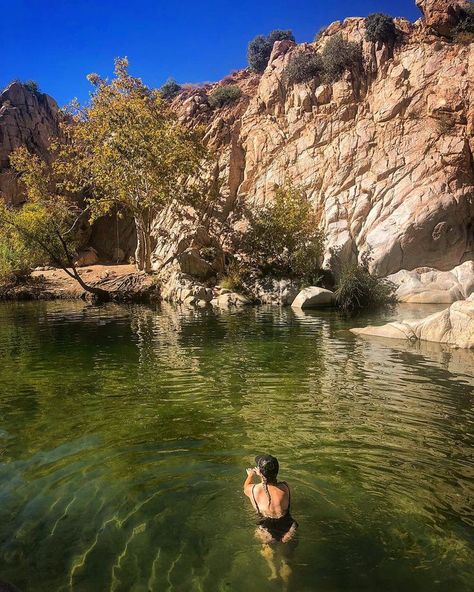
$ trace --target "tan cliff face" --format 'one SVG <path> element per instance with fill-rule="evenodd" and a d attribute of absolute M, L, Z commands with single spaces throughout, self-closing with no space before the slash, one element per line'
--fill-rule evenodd
<path fill-rule="evenodd" d="M 423 19 L 414 24 L 398 19 L 399 40 L 393 50 L 364 41 L 364 19 L 351 18 L 331 25 L 317 43 L 297 45 L 287 41 L 276 43 L 268 66 L 261 78 L 246 71 L 234 75 L 231 81 L 239 85 L 246 96 L 236 104 L 210 113 L 200 90 L 175 101 L 182 120 L 207 124 L 208 143 L 220 153 L 219 171 L 229 212 L 234 204 L 243 202 L 251 211 L 272 199 L 276 186 L 288 179 L 304 188 L 318 212 L 327 235 L 327 264 L 334 249 L 347 261 L 369 256 L 373 270 L 383 275 L 424 265 L 447 270 L 474 257 L 473 84 L 474 46 L 451 42 L 433 35 Z M 333 85 L 314 81 L 289 87 L 284 81 L 283 71 L 291 55 L 318 50 L 330 36 L 338 33 L 347 39 L 362 43 L 365 60 L 364 73 L 347 75 Z"/>
<path fill-rule="evenodd" d="M 48 155 L 48 147 L 50 138 L 56 136 L 59 131 L 58 105 L 51 97 L 43 93 L 30 90 L 24 85 L 18 82 L 12 82 L 0 95 L 0 197 L 10 203 L 17 203 L 22 201 L 23 197 L 15 176 L 10 169 L 9 157 L 11 152 L 21 146 L 25 146 L 32 152 L 44 157 Z"/>
<path fill-rule="evenodd" d="M 370 258 L 372 269 L 383 275 L 427 265 L 445 271 L 474 258 L 474 188 L 473 151 L 474 108 L 473 101 L 474 45 L 455 42 L 449 37 L 463 1 L 419 0 L 418 4 L 426 16 L 413 24 L 397 18 L 398 37 L 394 48 L 365 42 L 364 19 L 352 18 L 331 24 L 317 42 L 297 45 L 288 41 L 276 42 L 267 70 L 261 76 L 246 70 L 236 72 L 219 83 L 238 84 L 243 96 L 235 103 L 211 110 L 206 93 L 217 85 L 186 89 L 172 102 L 182 121 L 191 126 L 205 126 L 207 144 L 219 155 L 216 169 L 222 200 L 217 209 L 221 220 L 238 225 L 241 210 L 254 211 L 273 198 L 276 186 L 290 180 L 304 188 L 315 207 L 327 237 L 325 264 L 330 264 L 336 251 L 345 262 Z M 45 153 L 48 137 L 57 133 L 57 107 L 53 100 L 15 83 L 0 95 L 0 190 L 9 200 L 18 200 L 18 188 L 7 169 L 9 151 L 22 144 L 39 153 Z M 319 51 L 331 36 L 340 33 L 344 38 L 361 43 L 365 61 L 364 70 L 347 74 L 339 81 L 330 85 L 317 80 L 288 87 L 283 76 L 285 66 L 294 54 Z M 206 270 L 206 263 L 199 259 L 199 247 L 216 245 L 203 227 L 194 233 L 170 222 L 166 215 L 156 222 L 154 266 L 158 268 L 174 251 L 177 243 L 189 251 L 181 262 L 186 271 Z M 92 243 L 99 252 L 113 252 L 116 228 L 104 218 L 96 228 Z M 126 227 L 120 235 L 131 235 L 131 228 Z"/>

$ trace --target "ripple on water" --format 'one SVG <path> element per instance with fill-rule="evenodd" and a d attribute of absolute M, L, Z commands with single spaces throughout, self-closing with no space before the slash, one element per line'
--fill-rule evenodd
<path fill-rule="evenodd" d="M 464 591 L 473 588 L 473 399 L 472 352 L 449 351 L 433 344 L 358 340 L 347 331 L 351 323 L 329 312 L 307 313 L 265 307 L 229 313 L 110 305 L 95 308 L 79 303 L 32 303 L 0 306 L 0 418 L 0 576 L 29 591 L 64 590 L 278 590 L 282 585 L 268 581 L 269 570 L 252 535 L 255 517 L 241 494 L 243 471 L 257 453 L 268 449 L 281 458 L 282 476 L 292 484 L 293 512 L 300 523 L 298 545 L 276 550 L 278 563 L 284 559 L 293 568 L 288 590 L 439 590 Z M 377 320 L 385 321 L 397 314 L 390 312 Z"/>

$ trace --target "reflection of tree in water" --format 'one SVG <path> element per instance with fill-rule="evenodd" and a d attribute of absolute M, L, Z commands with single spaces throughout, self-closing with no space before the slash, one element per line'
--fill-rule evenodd
<path fill-rule="evenodd" d="M 110 305 L 99 309 L 76 303 L 38 303 L 1 309 L 0 346 L 4 362 L 0 376 L 0 391 L 8 461 L 1 469 L 0 559 L 6 567 L 5 578 L 24 572 L 24 580 L 10 578 L 30 590 L 56 589 L 70 577 L 73 584 L 119 590 L 177 587 L 213 590 L 216 582 L 230 581 L 233 586 L 265 585 L 267 574 L 252 535 L 253 514 L 245 510 L 240 490 L 244 469 L 257 451 L 269 450 L 281 458 L 282 474 L 293 486 L 295 515 L 302 525 L 290 590 L 307 589 L 320 576 L 336 589 L 350 589 L 355 581 L 369 590 L 375 574 L 378 582 L 402 583 L 401 574 L 413 574 L 412 586 L 424 589 L 427 571 L 441 580 L 456 569 L 455 583 L 466 577 L 467 566 L 474 564 L 468 542 L 471 449 L 472 391 L 463 362 L 434 351 L 417 351 L 356 339 L 346 333 L 348 323 L 329 313 L 297 313 L 287 309 L 263 308 L 229 312 Z"/>

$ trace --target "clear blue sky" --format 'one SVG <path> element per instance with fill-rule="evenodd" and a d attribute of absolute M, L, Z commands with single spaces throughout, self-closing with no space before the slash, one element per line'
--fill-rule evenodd
<path fill-rule="evenodd" d="M 218 80 L 234 69 L 245 67 L 247 42 L 256 35 L 277 28 L 292 29 L 298 42 L 311 41 L 322 26 L 348 16 L 365 16 L 372 12 L 382 12 L 415 20 L 420 16 L 414 0 L 389 1 L 385 0 L 274 0 L 265 2 L 261 0 L 170 0 L 165 2 L 158 0 L 7 0 L 1 3 L 1 19 L 4 26 L 0 38 L 0 89 L 13 79 L 35 79 L 43 91 L 49 93 L 63 106 L 75 97 L 86 101 L 90 87 L 84 76 L 94 71 L 103 76 L 110 75 L 115 56 L 129 56 L 131 73 L 143 78 L 149 86 L 158 86 L 170 75 L 180 82 L 197 82 Z"/>

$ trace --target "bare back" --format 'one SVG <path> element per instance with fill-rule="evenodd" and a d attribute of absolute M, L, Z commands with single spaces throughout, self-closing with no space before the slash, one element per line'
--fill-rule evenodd
<path fill-rule="evenodd" d="M 263 516 L 273 518 L 279 518 L 285 515 L 289 507 L 289 489 L 286 483 L 281 482 L 276 485 L 268 485 L 268 490 L 271 497 L 270 505 L 269 502 L 268 497 L 262 484 L 254 484 L 252 491 L 253 495 L 251 499 L 252 503 L 257 511 L 259 511 Z"/>

